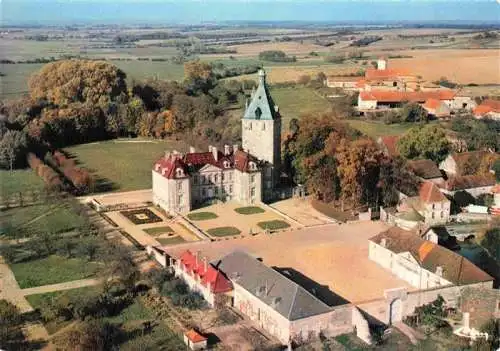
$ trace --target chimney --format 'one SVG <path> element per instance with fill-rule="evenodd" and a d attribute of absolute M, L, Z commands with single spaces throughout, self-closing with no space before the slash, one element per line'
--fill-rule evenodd
<path fill-rule="evenodd" d="M 211 145 L 209 145 L 208 150 L 209 152 L 213 152 L 212 151 L 213 146 Z"/>
<path fill-rule="evenodd" d="M 277 105 L 274 106 L 275 112 L 279 112 L 279 106 Z"/>
<path fill-rule="evenodd" d="M 437 266 L 436 269 L 436 275 L 438 275 L 440 277 L 444 276 L 443 275 L 443 267 L 441 266 Z"/>
<path fill-rule="evenodd" d="M 189 148 L 189 152 L 191 153 L 195 153 L 196 151 L 195 147 L 191 146 Z"/>
<path fill-rule="evenodd" d="M 208 268 L 208 262 L 207 257 L 204 257 L 203 259 L 204 267 L 204 271 L 207 272 Z"/>
<path fill-rule="evenodd" d="M 169 159 L 171 154 L 170 151 L 165 151 L 165 157 L 164 155 L 165 159 Z"/>
<path fill-rule="evenodd" d="M 230 154 L 230 146 L 226 144 L 224 146 L 224 155 L 226 155 L 226 156 Z"/>
<path fill-rule="evenodd" d="M 386 238 L 382 238 L 380 243 L 380 247 L 381 246 L 385 248 L 386 246 Z"/>
<path fill-rule="evenodd" d="M 197 267 L 199 263 L 199 257 L 200 251 L 196 251 L 195 256 L 195 263 Z"/>
<path fill-rule="evenodd" d="M 210 291 L 211 291 L 211 282 L 207 282 L 207 290 Z"/>
<path fill-rule="evenodd" d="M 212 147 L 212 151 L 213 157 L 215 160 L 216 161 L 218 161 L 218 151 L 216 147 Z"/>
<path fill-rule="evenodd" d="M 234 144 L 233 147 L 233 153 L 234 153 L 239 150 L 239 145 L 238 144 Z"/>
<path fill-rule="evenodd" d="M 465 332 L 469 332 L 470 330 L 470 313 L 468 312 L 464 312 L 463 315 L 463 329 Z"/>

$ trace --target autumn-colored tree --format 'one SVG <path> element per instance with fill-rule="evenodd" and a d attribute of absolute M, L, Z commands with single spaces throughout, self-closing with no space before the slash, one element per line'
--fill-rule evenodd
<path fill-rule="evenodd" d="M 38 72 L 32 75 L 29 81 L 29 86 L 30 94 L 33 100 L 43 99 L 58 105 L 64 106 L 73 102 L 86 102 L 96 105 L 103 105 L 111 101 L 115 100 L 118 96 L 126 94 L 125 73 L 110 63 L 103 61 L 79 60 L 62 60 L 47 64 Z"/>
<path fill-rule="evenodd" d="M 171 110 L 167 110 L 162 112 L 159 114 L 163 117 L 164 125 L 164 130 L 166 134 L 171 134 L 175 132 L 176 130 L 176 125 L 174 115 Z"/>
<path fill-rule="evenodd" d="M 212 67 L 209 63 L 203 62 L 199 60 L 195 60 L 184 63 L 185 82 L 189 88 L 189 90 L 195 93 L 199 91 L 206 93 L 214 86 L 215 82 L 214 73 L 213 75 Z"/>

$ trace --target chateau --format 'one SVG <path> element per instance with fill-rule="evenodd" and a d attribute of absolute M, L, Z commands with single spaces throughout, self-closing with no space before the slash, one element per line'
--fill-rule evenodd
<path fill-rule="evenodd" d="M 227 201 L 234 200 L 246 205 L 270 200 L 279 181 L 281 153 L 280 145 L 281 139 L 281 120 L 278 108 L 274 103 L 267 87 L 265 70 L 259 70 L 259 85 L 252 95 L 250 101 L 246 103 L 246 108 L 242 120 L 242 147 L 225 145 L 222 151 L 210 145 L 208 152 L 196 152 L 195 148 L 190 148 L 189 153 L 183 154 L 175 151 L 166 153 L 164 157 L 156 162 L 152 171 L 153 193 L 153 203 L 167 211 L 185 213 L 200 205 L 215 200 Z"/>

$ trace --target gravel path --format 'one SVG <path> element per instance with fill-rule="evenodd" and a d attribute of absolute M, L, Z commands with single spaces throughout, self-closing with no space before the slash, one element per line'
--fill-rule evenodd
<path fill-rule="evenodd" d="M 30 288 L 22 289 L 21 292 L 24 296 L 39 294 L 48 293 L 57 291 L 61 291 L 97 285 L 101 283 L 101 281 L 97 279 L 83 279 L 67 282 L 42 286 Z"/>

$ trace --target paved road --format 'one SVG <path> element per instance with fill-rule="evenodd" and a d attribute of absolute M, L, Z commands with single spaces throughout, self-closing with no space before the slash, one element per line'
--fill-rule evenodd
<path fill-rule="evenodd" d="M 53 292 L 57 291 L 61 291 L 91 286 L 100 285 L 101 281 L 97 279 L 81 279 L 83 280 L 78 280 L 67 282 L 61 283 L 42 286 L 31 288 L 22 289 L 21 292 L 24 296 Z"/>

